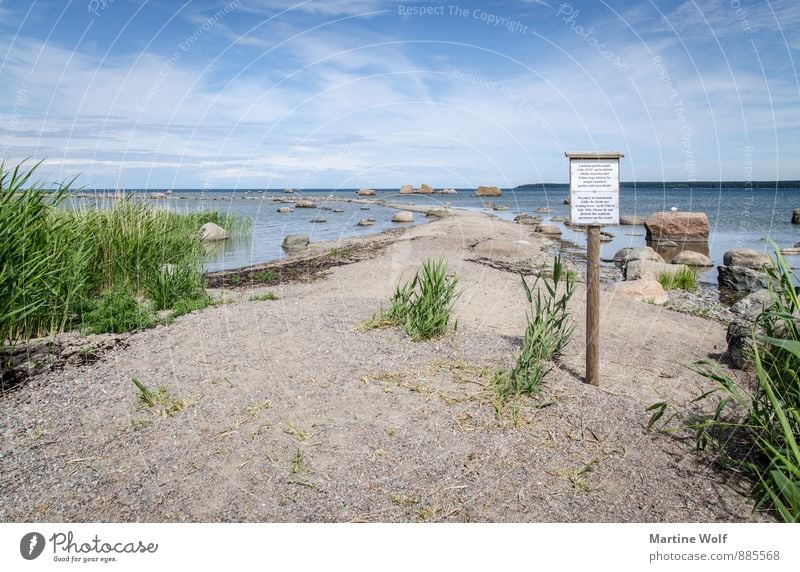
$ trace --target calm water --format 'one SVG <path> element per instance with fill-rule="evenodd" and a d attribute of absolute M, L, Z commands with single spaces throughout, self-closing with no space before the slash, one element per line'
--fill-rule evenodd
<path fill-rule="evenodd" d="M 307 234 L 312 241 L 336 240 L 379 232 L 397 225 L 389 221 L 395 210 L 374 205 L 363 211 L 358 203 L 317 201 L 318 209 L 296 209 L 290 214 L 277 213 L 278 204 L 272 198 L 290 198 L 279 191 L 220 191 L 206 192 L 182 190 L 173 192 L 170 199 L 152 200 L 148 202 L 180 210 L 216 210 L 248 217 L 253 221 L 250 236 L 232 238 L 207 259 L 208 271 L 236 268 L 284 257 L 280 244 L 285 235 L 295 233 Z M 639 187 L 635 189 L 621 189 L 621 214 L 644 216 L 676 207 L 681 211 L 702 211 L 708 215 L 711 227 L 707 253 L 716 264 L 721 264 L 724 251 L 733 248 L 752 248 L 769 253 L 770 249 L 764 238 L 771 238 L 784 248 L 800 241 L 800 225 L 790 224 L 792 210 L 800 207 L 800 189 L 671 189 Z M 459 190 L 459 195 L 398 195 L 396 190 L 377 190 L 377 198 L 398 202 L 428 205 L 448 203 L 452 206 L 484 211 L 508 220 L 520 212 L 534 213 L 537 207 L 551 208 L 553 212 L 541 215 L 545 221 L 554 216 L 569 216 L 569 206 L 562 203 L 569 189 L 560 186 L 550 189 L 505 190 L 502 197 L 482 199 L 472 196 L 473 190 Z M 602 244 L 601 256 L 610 259 L 619 248 L 645 245 L 644 226 L 616 226 L 603 229 L 616 237 L 612 242 Z M 354 190 L 311 189 L 291 195 L 292 201 L 304 196 L 354 198 Z M 585 234 L 573 231 L 559 223 L 565 233 L 561 236 L 580 245 L 585 244 Z M 482 200 L 508 206 L 508 212 L 484 209 Z M 701 274 L 702 281 L 716 284 L 716 268 Z M 356 227 L 358 220 L 369 217 L 377 220 L 372 227 Z M 335 213 L 318 207 L 340 208 L 345 212 Z M 423 214 L 414 213 L 419 224 L 425 221 Z M 314 218 L 326 219 L 326 223 L 311 223 Z"/>

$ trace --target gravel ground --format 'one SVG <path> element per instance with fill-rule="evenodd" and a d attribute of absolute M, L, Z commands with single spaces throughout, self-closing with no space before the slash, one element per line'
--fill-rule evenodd
<path fill-rule="evenodd" d="M 32 377 L 1 397 L 2 420 L 0 515 L 1 521 L 422 521 L 657 522 L 773 520 L 771 515 L 753 511 L 753 503 L 682 435 L 645 430 L 649 404 L 666 399 L 682 408 L 712 385 L 684 366 L 697 359 L 721 354 L 725 347 L 723 326 L 717 322 L 603 294 L 601 388 L 582 384 L 584 290 L 579 286 L 571 307 L 578 327 L 559 367 L 550 371 L 540 397 L 514 400 L 498 413 L 489 383 L 495 370 L 513 364 L 525 322 L 524 296 L 517 275 L 474 262 L 470 246 L 489 236 L 529 242 L 533 262 L 543 262 L 552 243 L 514 224 L 467 212 L 411 229 L 371 259 L 331 269 L 322 280 L 272 287 L 276 301 L 249 301 L 270 288 L 225 293 L 228 303 L 179 318 L 173 324 L 125 336 L 112 345 L 105 341 L 97 361 L 75 360 Z M 387 299 L 399 279 L 406 278 L 428 256 L 443 256 L 460 279 L 461 296 L 454 307 L 459 329 L 438 341 L 414 343 L 398 328 L 365 331 L 361 325 Z M 173 415 L 141 406 L 133 377 L 153 390 L 163 386 L 172 398 Z"/>

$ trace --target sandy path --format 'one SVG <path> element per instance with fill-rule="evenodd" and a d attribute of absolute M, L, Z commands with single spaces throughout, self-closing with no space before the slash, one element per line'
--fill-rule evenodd
<path fill-rule="evenodd" d="M 520 400 L 497 418 L 486 383 L 496 367 L 512 364 L 525 323 L 523 293 L 517 276 L 468 261 L 473 243 L 490 236 L 529 241 L 533 259 L 547 261 L 548 239 L 530 236 L 526 228 L 475 213 L 455 216 L 410 230 L 374 259 L 333 269 L 322 281 L 273 287 L 280 300 L 248 302 L 251 292 L 231 296 L 238 301 L 179 318 L 173 325 L 135 334 L 99 362 L 39 376 L 0 401 L 3 421 L 1 516 L 2 521 L 428 521 L 749 521 L 770 517 L 752 513 L 752 503 L 693 452 L 692 443 L 646 430 L 647 406 L 664 398 L 681 405 L 711 386 L 684 366 L 724 350 L 724 329 L 716 323 L 603 294 L 602 389 L 587 387 L 578 379 L 583 369 L 583 288 L 573 298 L 574 317 L 579 325 L 564 358 L 564 367 L 551 372 L 540 398 Z M 460 278 L 462 294 L 456 306 L 458 332 L 438 341 L 415 343 L 397 329 L 362 331 L 360 325 L 389 297 L 399 277 L 407 278 L 426 256 L 444 256 Z M 163 385 L 192 404 L 175 416 L 161 418 L 139 408 L 131 376 L 152 387 Z"/>

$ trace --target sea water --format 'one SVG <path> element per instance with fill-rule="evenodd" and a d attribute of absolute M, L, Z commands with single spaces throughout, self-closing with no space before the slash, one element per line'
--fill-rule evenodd
<path fill-rule="evenodd" d="M 395 209 L 373 204 L 366 205 L 345 200 L 356 198 L 355 190 L 309 189 L 289 195 L 280 191 L 216 190 L 212 191 L 176 190 L 166 199 L 148 199 L 149 203 L 184 211 L 215 210 L 249 218 L 252 226 L 246 236 L 235 236 L 210 253 L 205 263 L 207 271 L 229 270 L 285 257 L 280 243 L 287 234 L 307 234 L 312 242 L 345 240 L 351 237 L 368 235 L 400 226 L 390 221 Z M 709 219 L 710 229 L 707 253 L 716 265 L 721 265 L 724 252 L 734 248 L 750 248 L 770 254 L 773 250 L 766 239 L 772 239 L 781 247 L 794 246 L 800 239 L 800 225 L 791 224 L 792 209 L 800 207 L 800 188 L 666 188 L 662 186 L 639 186 L 620 190 L 620 214 L 645 217 L 654 212 L 672 210 L 705 212 Z M 569 218 L 569 206 L 563 203 L 569 189 L 564 184 L 544 187 L 504 190 L 501 197 L 475 197 L 472 189 L 460 189 L 456 195 L 399 195 L 396 190 L 378 190 L 373 199 L 426 206 L 443 205 L 481 211 L 510 221 L 519 213 L 537 214 L 536 208 L 547 208 L 552 212 L 541 214 L 544 223 L 557 216 Z M 610 259 L 619 248 L 645 246 L 645 230 L 643 226 L 609 226 L 602 229 L 615 237 L 601 246 L 601 257 Z M 294 209 L 292 213 L 277 213 L 278 206 L 290 206 L 304 196 L 318 197 L 316 209 Z M 586 235 L 555 222 L 563 230 L 562 238 L 585 247 Z M 700 272 L 701 282 L 716 283 L 716 268 Z M 361 227 L 356 224 L 363 218 L 375 219 L 373 226 Z M 485 207 L 488 203 L 507 206 L 508 210 L 498 211 Z M 427 222 L 422 213 L 414 213 L 417 224 Z M 800 259 L 789 257 L 790 262 L 800 264 Z M 283 204 L 273 199 L 284 199 L 290 202 Z M 313 219 L 325 219 L 325 223 L 315 223 Z M 344 210 L 334 214 L 334 208 Z"/>

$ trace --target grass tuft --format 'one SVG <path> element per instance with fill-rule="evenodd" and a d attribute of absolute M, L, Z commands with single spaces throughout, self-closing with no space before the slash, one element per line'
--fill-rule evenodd
<path fill-rule="evenodd" d="M 698 281 L 696 271 L 690 268 L 682 269 L 675 273 L 664 273 L 659 276 L 658 281 L 665 290 L 670 290 L 681 289 L 689 291 L 695 291 L 698 287 Z"/>
<path fill-rule="evenodd" d="M 552 360 L 559 356 L 568 343 L 575 326 L 569 319 L 568 304 L 575 290 L 575 276 L 566 272 L 558 254 L 553 261 L 552 272 L 539 275 L 531 287 L 521 275 L 523 287 L 529 304 L 527 316 L 528 324 L 522 340 L 522 349 L 513 368 L 509 371 L 501 371 L 496 373 L 492 381 L 500 404 L 504 403 L 511 397 L 523 394 L 534 395 L 539 392 L 542 380 L 552 366 Z M 563 288 L 559 287 L 560 282 L 565 283 Z"/>
<path fill-rule="evenodd" d="M 383 308 L 364 325 L 365 330 L 388 326 L 402 325 L 415 342 L 439 337 L 445 334 L 450 322 L 453 304 L 459 295 L 456 290 L 458 280 L 456 276 L 447 274 L 447 265 L 443 259 L 435 260 L 429 259 L 424 261 L 422 267 L 409 282 L 397 286 L 387 310 Z M 453 325 L 457 328 L 457 322 Z"/>
<path fill-rule="evenodd" d="M 268 292 L 260 295 L 254 295 L 250 296 L 249 301 L 274 301 L 279 298 L 272 292 Z"/>
<path fill-rule="evenodd" d="M 163 386 L 159 387 L 155 390 L 151 390 L 137 379 L 133 376 L 132 381 L 139 391 L 139 400 L 140 404 L 143 408 L 169 416 L 173 416 L 191 404 L 190 403 L 170 393 L 169 389 Z"/>

